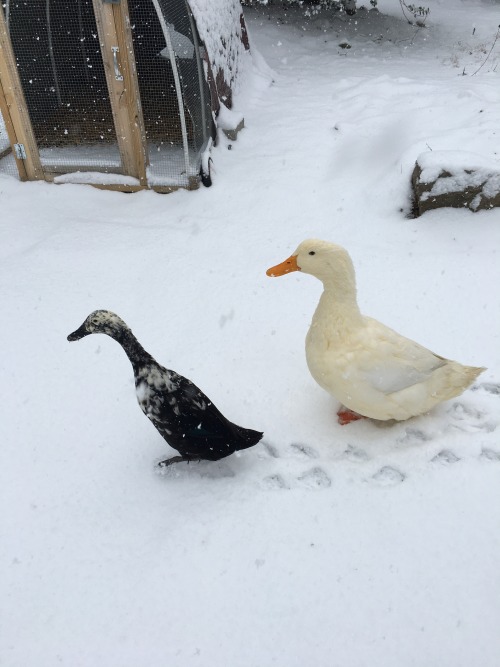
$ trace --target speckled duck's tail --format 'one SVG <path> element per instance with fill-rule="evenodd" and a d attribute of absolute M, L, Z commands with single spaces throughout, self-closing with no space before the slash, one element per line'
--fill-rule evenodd
<path fill-rule="evenodd" d="M 238 450 L 246 449 L 255 445 L 262 439 L 263 433 L 251 429 L 247 429 L 236 425 L 233 425 L 239 437 L 239 441 L 237 449 Z"/>

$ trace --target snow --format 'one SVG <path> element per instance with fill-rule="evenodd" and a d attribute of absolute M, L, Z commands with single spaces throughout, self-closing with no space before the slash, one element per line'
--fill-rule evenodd
<path fill-rule="evenodd" d="M 217 118 L 217 125 L 220 129 L 225 130 L 233 130 L 237 128 L 243 123 L 244 119 L 243 113 L 230 110 L 222 104 L 219 114 Z"/>
<path fill-rule="evenodd" d="M 102 184 L 111 185 L 116 184 L 121 185 L 140 186 L 140 181 L 134 177 L 112 173 L 94 172 L 82 172 L 78 171 L 57 176 L 53 179 L 56 184 L 70 183 L 77 184 Z"/>
<path fill-rule="evenodd" d="M 234 93 L 238 94 L 247 81 L 250 65 L 250 56 L 246 51 L 242 39 L 242 27 L 240 21 L 242 10 L 239 0 L 189 0 L 189 6 L 193 14 L 200 37 L 206 48 L 210 61 L 213 73 L 216 78 L 220 71 L 225 81 Z"/>
<path fill-rule="evenodd" d="M 176 31 L 172 24 L 167 24 L 168 28 L 169 28 L 171 41 L 174 53 L 178 58 L 185 59 L 192 59 L 194 56 L 194 45 L 187 36 Z M 166 58 L 170 58 L 168 47 L 166 47 L 160 51 L 159 56 Z"/>
<path fill-rule="evenodd" d="M 474 153 L 459 151 L 436 151 L 423 153 L 416 159 L 422 170 L 419 179 L 421 182 L 430 183 L 437 179 L 443 170 L 453 174 L 466 170 L 484 172 L 486 174 L 500 170 L 500 162 L 496 162 L 492 160 L 488 160 Z"/>
<path fill-rule="evenodd" d="M 403 23 L 397 3 L 379 0 L 380 13 L 305 15 L 265 6 L 245 11 L 255 56 L 251 83 L 234 102 L 246 125 L 233 144 L 222 135 L 213 153 L 213 187 L 192 192 L 121 194 L 73 184 L 24 183 L 0 173 L 0 289 L 2 296 L 2 444 L 0 452 L 2 598 L 0 649 L 2 667 L 216 666 L 341 667 L 497 667 L 500 650 L 500 597 L 499 290 L 500 210 L 437 209 L 410 220 L 410 177 L 417 157 L 427 149 L 469 151 L 496 162 L 500 121 L 499 44 L 478 74 L 472 76 L 495 38 L 499 4 L 473 0 L 432 2 L 426 30 Z M 365 420 L 342 427 L 336 421 L 337 404 L 312 380 L 305 362 L 304 339 L 321 291 L 320 282 L 299 272 L 271 280 L 264 271 L 289 256 L 301 240 L 314 236 L 345 245 L 355 262 L 361 310 L 445 357 L 488 369 L 464 395 L 408 422 L 380 426 Z M 154 474 L 154 462 L 174 454 L 137 407 L 131 365 L 116 341 L 101 335 L 68 344 L 66 338 L 95 308 L 110 308 L 121 316 L 157 361 L 194 381 L 228 418 L 243 426 L 265 431 L 264 442 L 218 463 L 180 464 L 161 475 Z"/>
<path fill-rule="evenodd" d="M 101 143 L 91 144 L 76 147 L 72 146 L 43 148 L 40 151 L 40 158 L 42 165 L 49 167 L 53 166 L 66 167 L 97 167 L 102 166 L 110 169 L 114 168 L 119 169 L 121 166 L 121 159 L 117 142 L 109 143 L 104 141 Z"/>

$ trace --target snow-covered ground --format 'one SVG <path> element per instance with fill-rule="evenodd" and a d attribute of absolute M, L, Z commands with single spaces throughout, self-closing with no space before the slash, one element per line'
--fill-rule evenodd
<path fill-rule="evenodd" d="M 379 0 L 380 13 L 359 12 L 355 17 L 321 14 L 306 20 L 302 12 L 263 8 L 246 11 L 257 66 L 238 102 L 247 126 L 232 147 L 224 138 L 214 153 L 214 187 L 194 192 L 119 194 L 76 185 L 22 184 L 6 175 L 0 176 L 0 288 L 2 297 L 1 580 L 0 664 L 4 667 L 271 667 L 497 667 L 500 663 L 500 290 L 500 211 L 437 210 L 410 220 L 410 176 L 416 157 L 427 149 L 468 151 L 500 161 L 500 44 L 476 74 L 494 40 L 500 17 L 500 4 L 468 0 L 430 0 L 428 27 L 420 31 L 403 22 L 396 1 Z M 338 426 L 335 402 L 312 381 L 305 363 L 304 338 L 321 290 L 320 282 L 299 273 L 270 281 L 264 270 L 286 258 L 308 236 L 344 244 L 354 258 L 362 310 L 446 357 L 488 368 L 471 390 L 423 417 L 383 427 L 368 421 Z M 154 473 L 154 462 L 172 452 L 137 407 L 130 365 L 119 345 L 104 335 L 69 344 L 65 338 L 95 308 L 111 308 L 126 320 L 146 349 L 162 363 L 194 380 L 232 421 L 266 432 L 263 443 L 219 463 L 181 464 L 162 477 Z"/>

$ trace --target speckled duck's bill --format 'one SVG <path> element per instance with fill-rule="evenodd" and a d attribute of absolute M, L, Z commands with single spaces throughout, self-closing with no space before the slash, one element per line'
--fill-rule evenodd
<path fill-rule="evenodd" d="M 71 342 L 79 340 L 84 337 L 88 335 L 89 335 L 90 332 L 86 330 L 86 329 L 83 323 L 78 329 L 71 333 L 67 336 L 67 340 Z"/>
<path fill-rule="evenodd" d="M 301 270 L 297 263 L 297 256 L 293 255 L 281 263 L 275 266 L 270 268 L 266 271 L 266 275 L 270 277 L 276 277 L 284 275 L 288 273 Z"/>

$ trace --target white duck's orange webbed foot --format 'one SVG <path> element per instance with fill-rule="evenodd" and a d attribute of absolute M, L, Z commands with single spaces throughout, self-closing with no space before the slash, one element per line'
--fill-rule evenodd
<path fill-rule="evenodd" d="M 364 416 L 354 412 L 350 410 L 344 406 L 341 406 L 337 412 L 338 420 L 339 425 L 346 425 L 350 423 L 361 419 L 365 419 Z"/>

